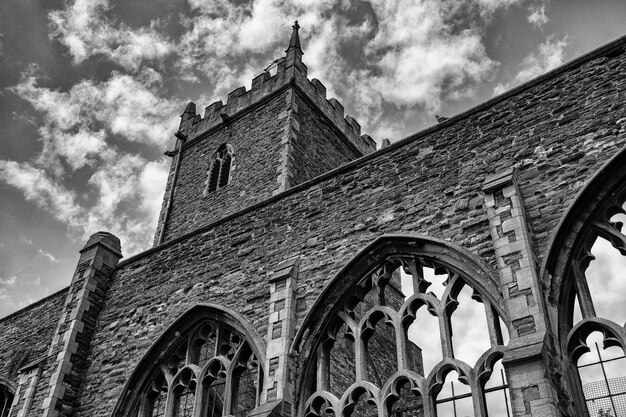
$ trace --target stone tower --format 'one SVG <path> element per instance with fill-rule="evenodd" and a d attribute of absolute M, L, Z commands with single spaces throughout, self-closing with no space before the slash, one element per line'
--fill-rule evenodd
<path fill-rule="evenodd" d="M 253 79 L 251 89 L 240 87 L 229 93 L 226 105 L 220 100 L 205 108 L 204 117 L 197 113 L 196 105 L 190 101 L 182 115 L 175 149 L 165 154 L 173 157 L 154 244 L 161 244 L 191 231 L 201 225 L 211 223 L 245 207 L 249 207 L 375 150 L 375 142 L 367 135 L 362 135 L 359 123 L 350 116 L 344 116 L 344 107 L 334 98 L 326 99 L 326 88 L 318 79 L 307 79 L 307 67 L 302 61 L 303 54 L 296 21 L 285 55 L 274 62 L 275 71 L 265 71 Z"/>
<path fill-rule="evenodd" d="M 571 416 L 626 415 L 626 334 L 622 312 L 604 310 L 608 294 L 624 306 L 623 273 L 596 254 L 596 242 L 604 242 L 604 251 L 623 262 L 626 256 L 626 76 L 626 36 L 547 74 L 378 151 L 335 99 L 326 100 L 321 82 L 307 79 L 296 23 L 285 56 L 276 61 L 275 69 L 256 77 L 249 92 L 240 87 L 229 95 L 227 104 L 213 103 L 200 118 L 192 102 L 184 110 L 175 148 L 167 152 L 173 159 L 154 248 L 121 260 L 123 244 L 108 232 L 95 233 L 82 250 L 70 286 L 0 320 L 0 417 L 324 417 Z"/>

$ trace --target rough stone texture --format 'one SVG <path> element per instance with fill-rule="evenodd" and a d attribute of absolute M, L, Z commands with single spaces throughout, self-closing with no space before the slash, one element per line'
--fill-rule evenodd
<path fill-rule="evenodd" d="M 203 133 L 198 127 L 209 115 L 197 122 L 196 117 L 186 112 L 182 115 L 180 132 L 188 137 L 180 149 L 181 160 L 175 183 L 175 163 L 171 168 L 158 228 L 165 224 L 164 242 L 194 230 L 198 225 L 207 224 L 260 202 L 291 187 L 302 183 L 363 155 L 362 151 L 353 144 L 355 133 L 354 122 L 341 129 L 333 124 L 334 113 L 324 108 L 317 95 L 301 86 L 311 83 L 301 72 L 294 71 L 301 84 L 286 84 L 275 90 L 260 90 L 266 94 L 262 99 L 262 106 L 254 105 L 248 109 L 242 109 L 237 116 L 215 125 L 205 125 L 210 129 Z M 226 142 L 235 149 L 229 184 L 213 192 L 206 193 L 209 167 L 213 155 L 219 146 Z M 167 214 L 167 201 L 172 185 L 174 189 L 170 210 Z M 272 83 L 272 77 L 266 83 Z"/>
<path fill-rule="evenodd" d="M 110 417 L 126 381 L 148 349 L 174 320 L 197 303 L 215 303 L 241 313 L 267 343 L 270 306 L 269 282 L 273 268 L 285 260 L 299 256 L 296 296 L 296 330 L 328 282 L 363 248 L 382 234 L 409 233 L 436 237 L 463 248 L 498 271 L 482 185 L 488 175 L 514 166 L 518 172 L 518 186 L 525 211 L 530 244 L 539 265 L 560 219 L 584 183 L 610 158 L 626 146 L 626 39 L 620 39 L 610 48 L 489 103 L 271 198 L 276 187 L 281 141 L 286 125 L 278 120 L 289 102 L 287 90 L 276 95 L 257 112 L 247 113 L 231 123 L 232 138 L 223 126 L 207 138 L 186 144 L 176 194 L 167 243 L 118 264 L 95 328 L 85 366 L 86 371 L 74 416 Z M 536 360 L 530 367 L 516 362 L 509 371 L 515 379 L 511 396 L 516 415 L 556 415 L 554 387 L 546 381 L 544 363 Z M 224 141 L 236 147 L 232 186 L 223 189 L 223 196 L 201 197 L 211 150 Z M 0 326 L 15 325 L 13 340 L 23 343 L 32 334 L 28 320 L 45 310 L 32 308 L 0 322 Z M 250 163 L 268 149 L 273 156 L 265 166 Z M 268 188 L 247 190 L 250 178 Z M 245 132 L 265 133 L 253 142 Z M 235 213 L 225 220 L 201 227 L 229 213 Z M 180 239 L 173 238 L 194 230 L 198 231 Z M 265 200 L 252 209 L 237 210 Z M 44 368 L 42 383 L 47 385 Z M 266 120 L 257 124 L 256 117 Z"/>
<path fill-rule="evenodd" d="M 348 143 L 317 107 L 303 94 L 296 94 L 293 118 L 294 122 L 292 126 L 294 133 L 291 143 L 290 161 L 292 174 L 289 180 L 290 186 L 294 186 L 316 177 L 341 165 L 362 156 L 360 152 Z"/>
<path fill-rule="evenodd" d="M 18 370 L 32 361 L 45 357 L 49 348 L 59 315 L 66 297 L 67 289 L 64 289 L 0 320 L 0 379 L 4 379 L 18 383 Z"/>

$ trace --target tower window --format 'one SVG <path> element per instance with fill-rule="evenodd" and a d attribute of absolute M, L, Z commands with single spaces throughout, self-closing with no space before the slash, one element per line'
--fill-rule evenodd
<path fill-rule="evenodd" d="M 205 196 L 208 194 L 226 186 L 229 184 L 233 157 L 233 147 L 227 144 L 222 144 L 213 155 L 208 172 L 208 177 L 206 182 L 206 186 L 204 194 Z"/>

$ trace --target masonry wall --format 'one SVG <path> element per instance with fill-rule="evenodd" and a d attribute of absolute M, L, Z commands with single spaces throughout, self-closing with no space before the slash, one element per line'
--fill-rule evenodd
<path fill-rule="evenodd" d="M 460 246 L 497 268 L 481 186 L 487 175 L 510 166 L 519 169 L 519 183 L 537 262 L 544 256 L 552 232 L 574 196 L 598 168 L 626 144 L 626 55 L 614 53 L 610 56 L 597 58 L 487 105 L 435 127 L 269 201 L 253 211 L 245 211 L 226 222 L 217 223 L 184 240 L 145 252 L 120 264 L 95 333 L 90 360 L 77 415 L 109 417 L 124 384 L 140 359 L 168 325 L 196 303 L 217 303 L 242 313 L 265 339 L 267 333 L 270 272 L 280 261 L 300 255 L 297 298 L 297 326 L 326 284 L 357 252 L 382 234 L 409 233 L 433 236 Z M 209 146 L 188 151 L 180 195 L 192 209 L 175 211 L 176 226 L 171 234 L 189 231 L 183 223 L 208 215 L 209 203 L 197 203 L 190 196 L 197 194 L 201 200 L 203 169 L 191 168 L 205 160 Z M 266 109 L 275 116 L 283 106 L 278 100 Z M 223 215 L 227 199 L 212 204 Z M 237 147 L 235 161 L 240 164 Z M 228 208 L 234 212 L 241 205 Z"/>
<path fill-rule="evenodd" d="M 0 320 L 0 376 L 17 383 L 18 370 L 29 363 L 46 356 L 68 290 L 63 290 L 30 306 Z"/>
<path fill-rule="evenodd" d="M 295 186 L 329 171 L 341 165 L 358 158 L 362 155 L 332 123 L 304 94 L 295 94 L 295 105 L 293 115 L 293 133 L 290 145 L 291 147 L 289 154 L 290 162 L 290 176 L 289 180 L 290 186 Z"/>
<path fill-rule="evenodd" d="M 283 139 L 288 134 L 289 110 L 291 103 L 291 93 L 286 90 L 268 101 L 265 105 L 247 113 L 227 125 L 223 125 L 208 135 L 188 142 L 182 149 L 181 163 L 173 199 L 172 208 L 166 230 L 165 241 L 193 230 L 201 225 L 217 220 L 244 207 L 252 205 L 270 197 L 280 188 L 281 152 L 284 148 Z M 234 156 L 231 172 L 230 183 L 225 187 L 204 195 L 212 155 L 223 142 L 233 146 Z"/>

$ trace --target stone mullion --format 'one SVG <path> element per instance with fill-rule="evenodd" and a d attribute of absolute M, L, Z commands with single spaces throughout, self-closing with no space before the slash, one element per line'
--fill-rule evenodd
<path fill-rule="evenodd" d="M 194 405 L 192 417 L 201 417 L 202 409 L 203 402 L 205 401 L 204 395 L 204 385 L 196 373 L 196 389 L 194 395 Z M 202 375 L 201 371 L 199 375 Z"/>
<path fill-rule="evenodd" d="M 222 335 L 223 331 L 223 327 L 220 322 L 217 327 L 216 332 L 215 340 L 216 340 L 214 348 L 213 357 L 217 357 L 220 353 L 219 353 Z"/>
<path fill-rule="evenodd" d="M 167 394 L 165 412 L 165 417 L 171 417 L 175 416 L 176 400 L 176 395 L 174 391 L 175 386 L 173 383 L 169 388 Z"/>
<path fill-rule="evenodd" d="M 426 289 L 427 283 L 424 277 L 423 268 L 421 264 L 418 259 L 415 257 L 408 262 L 410 272 L 412 277 L 413 294 L 424 293 Z"/>
<path fill-rule="evenodd" d="M 452 339 L 452 331 L 450 318 L 443 307 L 437 310 L 438 315 L 438 319 L 439 323 L 442 352 L 444 358 L 454 358 Z"/>
<path fill-rule="evenodd" d="M 225 415 L 230 415 L 232 412 L 232 403 L 234 392 L 234 373 L 236 365 L 235 360 L 229 363 L 227 370 L 227 373 L 224 390 L 223 413 Z"/>
<path fill-rule="evenodd" d="M 595 309 L 587 281 L 584 273 L 579 262 L 573 262 L 572 269 L 574 277 L 574 283 L 578 300 L 582 315 L 584 319 L 596 317 Z"/>
<path fill-rule="evenodd" d="M 491 345 L 493 347 L 497 345 L 502 344 L 502 337 L 501 332 L 498 331 L 498 316 L 494 313 L 493 308 L 488 300 L 483 300 L 483 303 L 485 311 L 487 322 L 488 331 Z"/>
<path fill-rule="evenodd" d="M 484 396 L 482 387 L 479 386 L 477 380 L 472 380 L 471 387 L 470 385 L 471 390 L 473 403 L 474 413 L 475 417 L 485 417 L 487 416 L 485 396 Z"/>
<path fill-rule="evenodd" d="M 330 353 L 329 349 L 322 345 L 318 350 L 317 359 L 317 372 L 316 391 L 329 391 L 330 366 Z"/>
<path fill-rule="evenodd" d="M 357 381 L 361 381 L 367 379 L 367 367 L 368 355 L 366 343 L 362 339 L 361 331 L 357 327 L 355 334 L 355 341 L 354 345 L 355 349 L 355 372 Z"/>
<path fill-rule="evenodd" d="M 397 362 L 398 370 L 404 370 L 408 369 L 408 362 L 407 360 L 408 356 L 406 339 L 405 334 L 401 322 L 401 318 L 399 314 L 396 314 L 394 321 L 394 328 L 397 350 Z"/>

